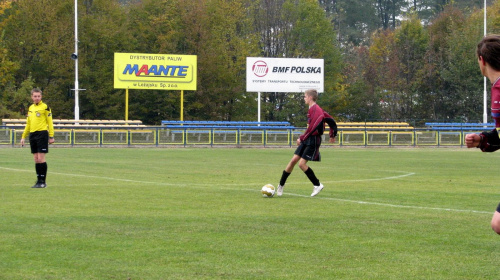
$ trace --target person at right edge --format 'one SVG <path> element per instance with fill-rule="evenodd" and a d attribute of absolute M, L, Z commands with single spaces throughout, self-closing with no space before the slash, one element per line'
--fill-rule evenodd
<path fill-rule="evenodd" d="M 478 43 L 476 52 L 478 59 L 479 67 L 483 76 L 487 77 L 492 84 L 491 91 L 491 115 L 495 122 L 495 128 L 491 131 L 485 131 L 479 134 L 472 133 L 465 136 L 465 141 L 467 148 L 472 148 L 476 147 L 480 149 L 484 152 L 493 152 L 500 149 L 500 140 L 498 135 L 500 128 L 500 43 L 500 35 L 487 35 Z M 500 203 L 496 209 L 491 221 L 491 228 L 498 234 L 500 234 Z"/>
<path fill-rule="evenodd" d="M 283 172 L 277 190 L 277 196 L 282 196 L 284 187 L 287 179 L 293 170 L 294 166 L 298 163 L 300 168 L 306 175 L 313 185 L 313 190 L 311 197 L 315 196 L 325 187 L 320 182 L 311 168 L 307 164 L 308 161 L 321 161 L 319 150 L 322 140 L 321 140 L 325 127 L 325 122 L 329 124 L 330 129 L 329 134 L 329 142 L 333 143 L 337 134 L 337 126 L 332 116 L 331 116 L 320 107 L 316 102 L 318 95 L 317 91 L 313 89 L 305 90 L 304 97 L 304 103 L 310 107 L 307 114 L 308 123 L 307 121 L 308 126 L 305 132 L 297 140 L 298 147 L 295 151 L 293 156 Z"/>

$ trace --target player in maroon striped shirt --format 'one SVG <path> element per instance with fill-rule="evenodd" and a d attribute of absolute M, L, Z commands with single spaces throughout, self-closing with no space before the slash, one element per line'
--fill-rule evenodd
<path fill-rule="evenodd" d="M 308 119 L 308 126 L 304 134 L 301 135 L 297 140 L 298 147 L 295 152 L 294 155 L 283 172 L 277 191 L 277 195 L 281 197 L 287 179 L 298 162 L 300 168 L 306 175 L 312 183 L 314 187 L 311 197 L 316 195 L 325 187 L 319 181 L 311 168 L 307 164 L 308 161 L 320 161 L 321 157 L 320 156 L 319 150 L 321 143 L 321 137 L 324 131 L 325 123 L 328 123 L 330 130 L 329 134 L 330 138 L 329 142 L 333 143 L 337 134 L 337 126 L 332 116 L 331 116 L 316 104 L 318 94 L 316 90 L 312 89 L 305 91 L 304 102 L 309 106 L 307 117 Z"/>
<path fill-rule="evenodd" d="M 500 46 L 500 35 L 490 35 L 484 37 L 479 43 L 477 47 L 477 54 L 479 66 L 482 74 L 489 79 L 492 85 L 491 92 L 491 113 L 492 117 L 495 121 L 495 126 L 496 128 L 491 131 L 486 131 L 479 134 L 467 134 L 465 138 L 465 142 L 468 148 L 478 147 L 484 152 L 493 152 L 500 149 L 500 141 L 498 133 L 500 129 Z M 493 216 L 491 223 L 492 229 L 498 234 L 500 234 L 500 204 L 499 204 Z"/>

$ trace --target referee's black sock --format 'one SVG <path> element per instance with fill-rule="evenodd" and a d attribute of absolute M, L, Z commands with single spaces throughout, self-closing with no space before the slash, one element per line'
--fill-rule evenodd
<path fill-rule="evenodd" d="M 281 177 L 279 185 L 280 184 L 282 186 L 284 186 L 288 177 L 291 173 L 289 173 L 284 170 Z"/>
<path fill-rule="evenodd" d="M 46 181 L 47 167 L 47 163 L 45 162 L 40 164 L 40 170 L 41 172 L 40 177 L 41 183 L 45 183 Z"/>
<path fill-rule="evenodd" d="M 41 163 L 37 163 L 36 162 L 35 167 L 37 178 L 37 183 L 40 183 L 41 181 Z"/>
<path fill-rule="evenodd" d="M 320 184 L 319 180 L 318 180 L 313 171 L 310 167 L 304 172 L 306 174 L 309 179 L 313 184 L 315 186 L 319 186 Z"/>

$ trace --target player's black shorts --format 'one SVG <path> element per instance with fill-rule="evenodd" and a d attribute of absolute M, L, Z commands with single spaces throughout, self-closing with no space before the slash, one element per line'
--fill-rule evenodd
<path fill-rule="evenodd" d="M 49 140 L 49 136 L 48 131 L 35 131 L 37 132 L 30 133 L 29 140 L 30 141 L 31 153 L 48 153 Z"/>
<path fill-rule="evenodd" d="M 321 136 L 317 136 L 311 135 L 304 141 L 302 141 L 298 148 L 296 150 L 294 154 L 299 155 L 300 157 L 309 161 L 320 161 L 321 159 L 320 153 L 319 150 L 321 143 Z"/>

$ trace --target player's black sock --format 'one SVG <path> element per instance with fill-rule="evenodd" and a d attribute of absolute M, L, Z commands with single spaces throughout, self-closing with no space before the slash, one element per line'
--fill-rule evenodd
<path fill-rule="evenodd" d="M 37 178 L 37 183 L 40 183 L 41 181 L 41 163 L 37 163 L 36 162 L 35 167 Z"/>
<path fill-rule="evenodd" d="M 313 184 L 315 186 L 319 186 L 320 184 L 319 180 L 318 180 L 313 171 L 310 167 L 304 172 L 306 174 L 309 179 Z"/>
<path fill-rule="evenodd" d="M 284 170 L 281 177 L 280 181 L 280 185 L 283 186 L 284 186 L 288 177 L 291 173 L 289 173 Z"/>
<path fill-rule="evenodd" d="M 45 183 L 46 181 L 47 167 L 47 163 L 45 162 L 40 164 L 40 170 L 41 174 L 40 175 L 40 181 L 41 183 Z"/>

